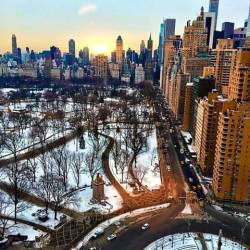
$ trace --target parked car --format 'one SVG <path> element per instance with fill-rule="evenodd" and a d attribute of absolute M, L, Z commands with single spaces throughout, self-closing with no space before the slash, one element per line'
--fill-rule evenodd
<path fill-rule="evenodd" d="M 117 238 L 117 235 L 115 234 L 111 234 L 111 235 L 107 237 L 107 240 L 111 241 Z"/>
<path fill-rule="evenodd" d="M 104 234 L 104 230 L 100 228 L 101 229 L 97 229 L 95 233 L 90 237 L 90 240 L 94 240 L 98 238 L 100 236 Z"/>
<path fill-rule="evenodd" d="M 146 230 L 149 229 L 150 225 L 147 223 L 145 223 L 141 228 L 142 230 Z"/>

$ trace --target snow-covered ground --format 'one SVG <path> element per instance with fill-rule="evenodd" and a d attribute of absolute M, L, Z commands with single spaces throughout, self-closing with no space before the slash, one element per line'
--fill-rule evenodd
<path fill-rule="evenodd" d="M 122 207 L 122 199 L 115 188 L 111 185 L 105 185 L 104 190 L 107 204 L 104 206 L 100 204 L 96 204 L 91 202 L 91 200 L 93 196 L 93 192 L 92 188 L 89 187 L 82 190 L 76 193 L 77 197 L 77 200 L 80 202 L 76 205 L 70 203 L 69 207 L 76 210 L 80 212 L 84 212 L 89 210 L 91 209 L 95 209 L 102 213 L 109 213 L 119 209 Z"/>
<path fill-rule="evenodd" d="M 57 220 L 54 219 L 54 212 L 50 209 L 48 209 L 48 220 L 45 222 L 43 222 L 39 220 L 37 215 L 34 214 L 36 214 L 38 210 L 45 209 L 44 207 L 40 207 L 33 205 L 27 204 L 27 209 L 19 213 L 18 214 L 18 218 L 24 219 L 31 222 L 38 224 L 39 224 L 48 228 L 52 229 L 59 224 L 60 220 L 59 219 L 63 214 L 59 212 L 57 214 Z"/>
<path fill-rule="evenodd" d="M 156 130 L 154 129 L 152 133 L 147 139 L 148 150 L 145 152 L 139 155 L 137 159 L 137 166 L 140 166 L 144 168 L 149 169 L 148 170 L 143 180 L 142 184 L 149 187 L 151 189 L 158 188 L 161 184 L 160 172 L 156 165 L 159 165 L 158 153 L 157 150 L 158 146 L 157 145 L 157 141 Z"/>
<path fill-rule="evenodd" d="M 17 223 L 19 224 L 14 224 L 14 222 L 9 222 L 7 227 L 9 228 L 6 231 L 6 235 L 19 235 L 26 236 L 29 238 L 26 240 L 30 241 L 34 241 L 36 237 L 39 237 L 44 234 L 44 233 L 39 230 L 33 228 L 33 227 L 23 224 Z"/>
<path fill-rule="evenodd" d="M 152 132 L 147 138 L 147 151 L 142 153 L 138 155 L 137 160 L 136 169 L 141 172 L 145 171 L 145 175 L 142 180 L 142 184 L 150 189 L 156 189 L 160 187 L 161 183 L 160 173 L 159 168 L 159 161 L 157 147 L 157 142 L 156 131 L 154 128 Z M 110 157 L 110 162 L 111 170 L 116 179 L 118 180 L 127 191 L 131 193 L 133 192 L 133 188 L 130 187 L 128 183 L 130 181 L 129 176 L 127 172 L 127 165 L 123 173 L 123 178 L 122 176 L 122 172 L 118 167 L 118 172 L 115 168 L 114 164 L 115 165 L 112 153 Z M 113 132 L 112 136 L 118 141 L 122 142 L 122 148 L 124 151 L 125 147 L 123 140 L 121 140 L 121 136 Z M 130 151 L 130 157 L 132 154 Z M 128 161 L 129 163 L 129 158 Z M 136 170 L 135 173 L 136 175 Z"/>
<path fill-rule="evenodd" d="M 196 250 L 201 250 L 203 249 L 197 233 L 186 233 L 182 234 L 178 234 L 167 236 L 158 240 L 154 242 L 144 249 L 145 250 L 167 250 L 171 249 L 176 250 L 191 250 L 189 249 Z M 222 237 L 221 244 L 222 242 L 221 250 L 232 250 L 230 249 L 238 250 L 242 249 L 246 250 L 248 249 L 243 246 L 239 244 L 228 239 Z M 219 237 L 217 235 L 207 234 L 203 234 L 204 239 L 207 246 L 207 249 L 210 250 L 218 249 L 218 241 Z"/>

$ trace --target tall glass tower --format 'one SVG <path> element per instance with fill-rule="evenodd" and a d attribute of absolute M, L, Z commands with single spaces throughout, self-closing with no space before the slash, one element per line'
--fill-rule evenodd
<path fill-rule="evenodd" d="M 209 8 L 209 12 L 211 12 L 215 13 L 215 31 L 217 27 L 218 12 L 219 10 L 219 0 L 210 0 Z"/>
<path fill-rule="evenodd" d="M 247 32 L 246 36 L 249 37 L 250 37 L 250 5 L 249 7 L 249 12 L 247 24 Z"/>

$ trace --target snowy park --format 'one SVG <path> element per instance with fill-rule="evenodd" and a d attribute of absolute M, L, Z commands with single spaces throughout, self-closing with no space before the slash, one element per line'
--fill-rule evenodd
<path fill-rule="evenodd" d="M 4 101 L 0 103 L 0 123 L 2 144 L 0 149 L 1 181 L 2 190 L 0 200 L 1 214 L 5 216 L 0 222 L 3 229 L 2 238 L 9 235 L 26 235 L 28 241 L 35 241 L 37 237 L 42 237 L 52 230 L 56 230 L 72 219 L 70 215 L 81 216 L 91 211 L 105 215 L 118 211 L 124 207 L 124 201 L 118 189 L 106 174 L 103 164 L 103 155 L 111 140 L 115 141 L 109 153 L 108 167 L 116 180 L 127 193 L 132 197 L 139 194 L 146 189 L 150 191 L 160 188 L 161 184 L 156 129 L 152 117 L 153 112 L 147 100 L 140 99 L 139 91 L 123 91 L 122 96 L 101 98 L 94 92 L 64 93 L 50 89 L 26 91 L 21 91 L 17 89 L 1 89 L 0 96 Z M 101 188 L 95 182 L 98 176 L 104 182 Z M 100 199 L 96 198 L 101 190 L 102 195 Z M 39 229 L 34 229 L 34 225 L 38 225 Z"/>

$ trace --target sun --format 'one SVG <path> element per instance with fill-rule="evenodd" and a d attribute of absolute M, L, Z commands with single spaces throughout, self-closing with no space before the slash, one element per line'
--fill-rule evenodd
<path fill-rule="evenodd" d="M 103 44 L 97 44 L 93 46 L 93 51 L 95 55 L 102 54 L 106 54 L 108 50 L 108 49 L 107 45 Z"/>

